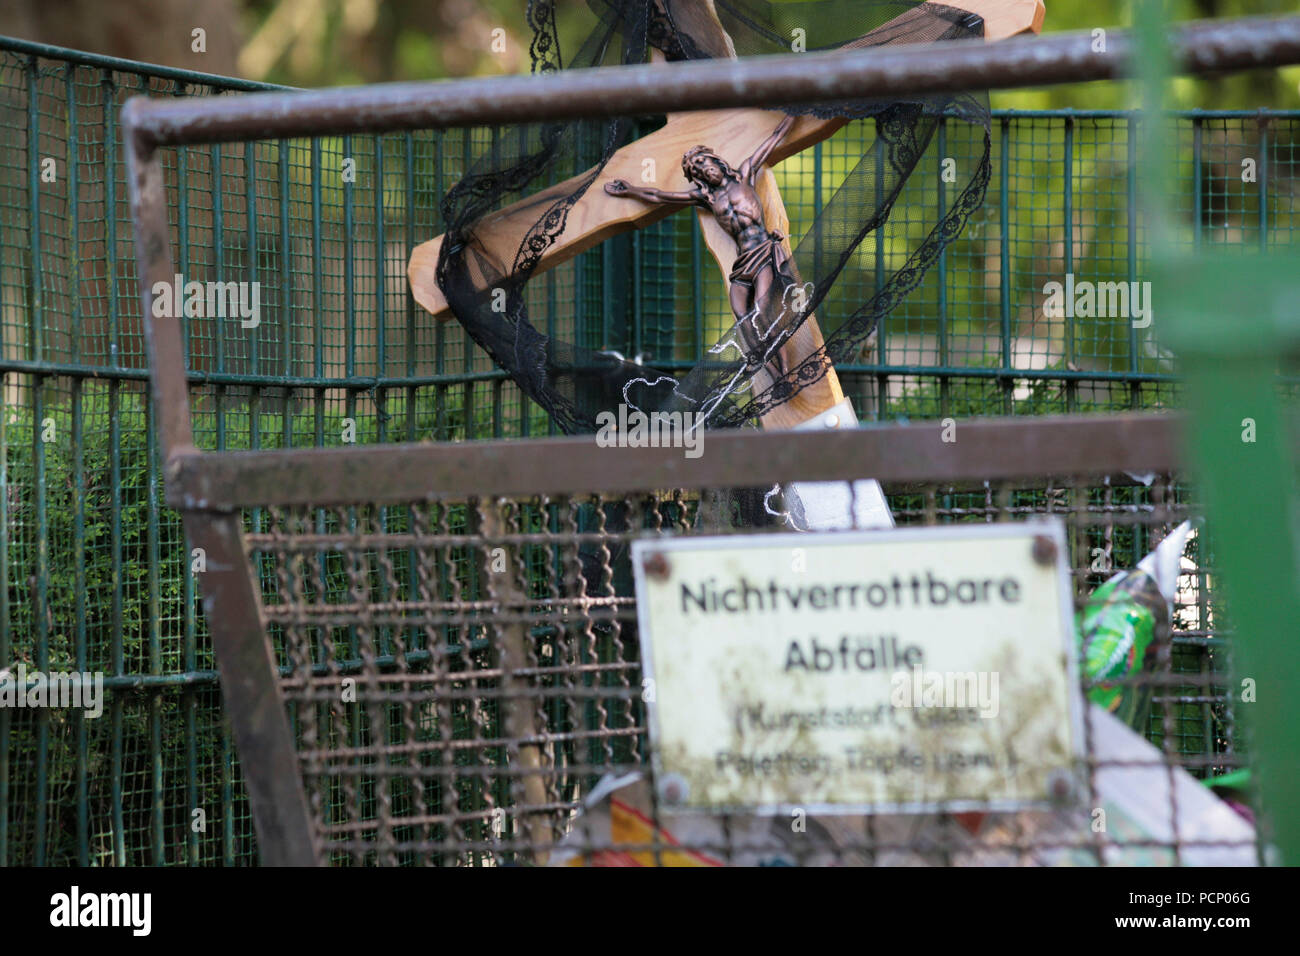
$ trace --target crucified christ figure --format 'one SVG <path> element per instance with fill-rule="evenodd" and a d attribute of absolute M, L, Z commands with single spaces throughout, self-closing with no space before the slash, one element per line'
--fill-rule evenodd
<path fill-rule="evenodd" d="M 784 312 L 786 295 L 798 283 L 784 245 L 785 236 L 778 230 L 767 230 L 762 204 L 755 187 L 756 178 L 774 147 L 781 142 L 795 121 L 788 116 L 736 171 L 714 151 L 698 145 L 685 152 L 682 161 L 683 172 L 692 185 L 688 190 L 671 191 L 633 186 L 618 178 L 603 187 L 608 195 L 634 198 L 651 203 L 701 206 L 710 211 L 722 228 L 737 243 L 738 255 L 731 270 L 729 300 L 736 322 L 736 330 L 747 361 L 770 361 L 778 378 L 785 373 L 784 364 L 771 336 Z"/>

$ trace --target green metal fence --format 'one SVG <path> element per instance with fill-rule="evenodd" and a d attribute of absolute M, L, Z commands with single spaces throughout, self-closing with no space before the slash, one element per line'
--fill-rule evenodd
<path fill-rule="evenodd" d="M 251 863 L 257 856 L 233 747 L 226 729 L 192 563 L 177 517 L 163 507 L 116 118 L 125 97 L 213 95 L 261 86 L 0 39 L 0 578 L 0 666 L 104 672 L 109 698 L 102 718 L 0 709 L 0 863 L 106 864 Z M 187 327 L 197 443 L 213 450 L 546 434 L 552 427 L 455 324 L 429 321 L 406 293 L 405 264 L 412 246 L 440 232 L 438 199 L 493 134 L 487 129 L 185 148 L 170 152 L 166 171 L 177 261 L 186 278 L 259 282 L 263 321 L 249 330 L 229 321 L 196 320 Z M 1094 282 L 1143 280 L 1144 232 L 1135 210 L 1136 119 L 1129 113 L 1061 111 L 993 115 L 993 178 L 984 210 L 856 363 L 837 368 L 861 415 L 883 419 L 1150 407 L 1173 403 L 1175 369 L 1146 332 L 1122 317 L 1045 317 L 1044 285 L 1071 275 Z M 606 243 L 530 284 L 534 314 L 582 344 L 685 369 L 732 319 L 711 262 L 687 216 Z M 1176 147 L 1167 171 L 1180 199 L 1180 243 L 1232 253 L 1295 245 L 1300 113 L 1190 113 L 1169 118 Z M 828 196 L 838 168 L 861 151 L 862 143 L 842 133 L 777 170 L 795 233 Z M 1226 697 L 1213 694 L 1178 706 L 1172 725 L 1153 715 L 1153 732 L 1174 726 L 1182 752 L 1215 756 L 1238 746 Z M 946 202 L 941 159 L 974 163 L 983 145 L 956 125 L 946 128 L 895 213 L 904 217 Z M 1177 671 L 1226 671 L 1223 641 L 1203 618 L 1175 650 Z M 1118 568 L 1140 558 L 1143 541 L 1116 539 L 1108 556 Z"/>

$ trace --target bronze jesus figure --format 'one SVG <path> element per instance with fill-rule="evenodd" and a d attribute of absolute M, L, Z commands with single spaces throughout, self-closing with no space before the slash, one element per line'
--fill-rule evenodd
<path fill-rule="evenodd" d="M 722 228 L 737 244 L 738 254 L 730 274 L 730 304 L 746 360 L 770 359 L 778 377 L 784 374 L 783 362 L 770 337 L 783 311 L 777 307 L 797 281 L 783 244 L 785 237 L 779 230 L 769 230 L 765 224 L 762 204 L 754 183 L 773 148 L 782 141 L 795 119 L 788 116 L 736 171 L 715 152 L 702 145 L 687 150 L 682 159 L 683 170 L 692 187 L 682 192 L 632 186 L 620 178 L 605 184 L 605 191 L 611 196 L 624 196 L 652 203 L 697 205 L 709 210 Z"/>

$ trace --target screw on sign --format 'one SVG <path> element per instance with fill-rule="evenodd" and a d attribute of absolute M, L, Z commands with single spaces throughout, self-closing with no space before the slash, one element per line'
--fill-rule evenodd
<path fill-rule="evenodd" d="M 685 801 L 689 791 L 686 781 L 679 774 L 670 774 L 663 778 L 660 788 L 660 794 L 663 801 L 670 805 L 680 805 Z"/>
<path fill-rule="evenodd" d="M 670 567 L 667 557 L 661 552 L 652 552 L 645 560 L 643 566 L 646 573 L 650 576 L 660 580 L 666 579 L 669 575 Z"/>

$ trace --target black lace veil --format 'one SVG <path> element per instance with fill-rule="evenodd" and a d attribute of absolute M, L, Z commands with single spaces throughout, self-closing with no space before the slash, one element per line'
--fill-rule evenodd
<path fill-rule="evenodd" d="M 597 414 L 623 403 L 643 411 L 693 411 L 708 428 L 745 426 L 825 376 L 832 366 L 856 359 L 880 323 L 919 283 L 983 200 L 989 175 L 989 116 L 984 96 L 962 95 L 785 108 L 785 113 L 847 118 L 860 126 L 847 141 L 867 144 L 803 234 L 791 237 L 794 269 L 804 290 L 793 305 L 787 295 L 763 318 L 771 332 L 762 349 L 748 348 L 725 335 L 691 371 L 673 376 L 552 336 L 529 313 L 524 292 L 542 255 L 563 231 L 569 210 L 588 189 L 603 189 L 605 163 L 631 137 L 631 119 L 525 124 L 500 130 L 441 202 L 446 231 L 436 275 L 455 317 L 528 396 L 544 407 L 564 433 L 594 432 Z M 861 45 L 979 38 L 984 30 L 979 16 L 935 3 L 828 0 L 785 2 L 714 0 L 717 16 L 741 57 L 789 53 L 800 30 L 806 51 L 833 49 L 871 34 Z M 547 73 L 569 68 L 644 63 L 653 47 L 673 61 L 722 55 L 689 29 L 695 0 L 587 0 L 596 24 L 571 57 L 561 62 L 554 1 L 531 0 L 528 12 L 534 73 Z M 912 217 L 890 215 L 922 158 L 932 146 L 942 117 L 947 123 L 970 124 L 984 151 L 950 186 L 945 210 L 927 209 L 922 229 Z M 537 203 L 536 219 L 511 262 L 499 262 L 484 254 L 475 234 L 483 217 L 569 177 L 594 152 L 594 162 L 569 193 Z M 778 346 L 815 312 L 825 345 L 794 367 L 769 372 L 773 344 Z M 881 242 L 889 256 L 875 255 Z"/>

